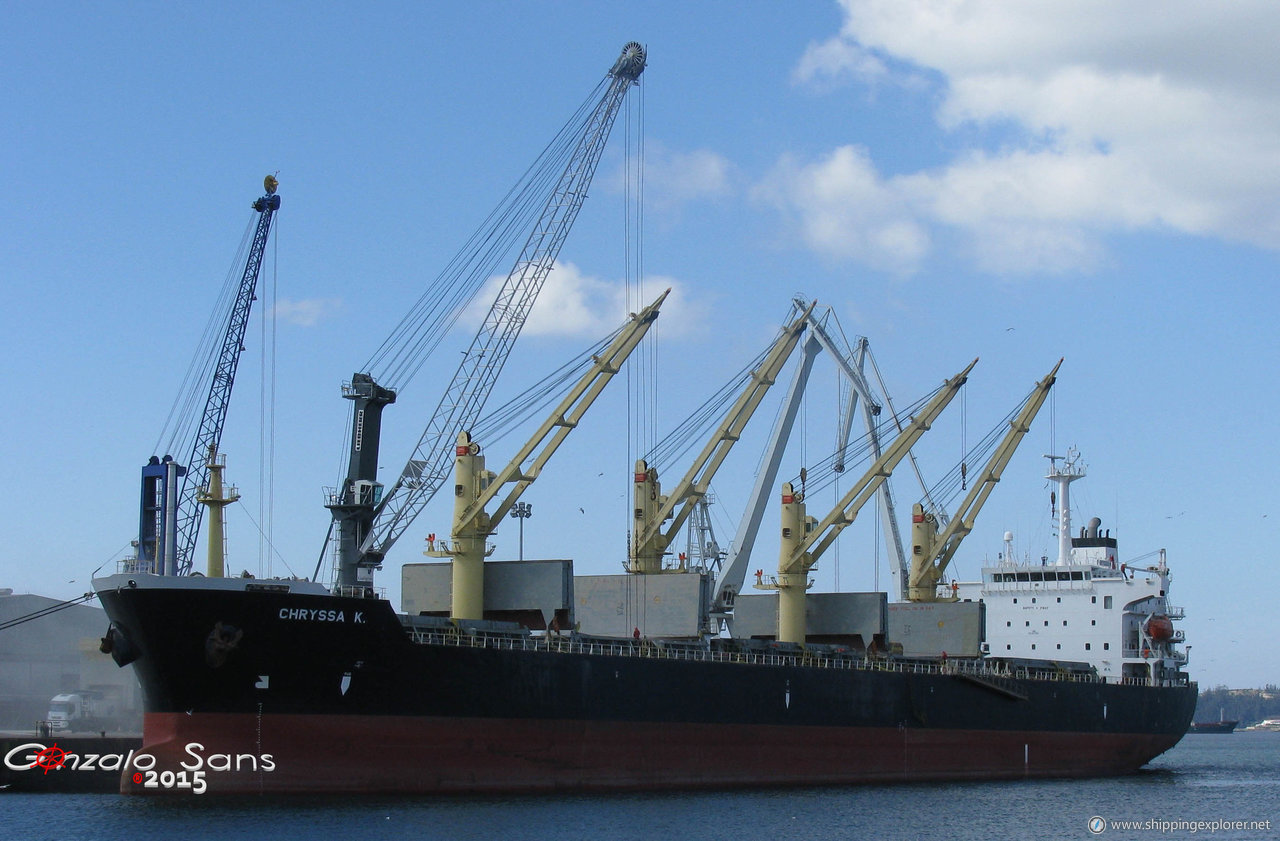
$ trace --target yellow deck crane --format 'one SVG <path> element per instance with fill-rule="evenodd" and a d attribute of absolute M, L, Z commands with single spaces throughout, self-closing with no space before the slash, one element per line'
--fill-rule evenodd
<path fill-rule="evenodd" d="M 452 560 L 452 588 L 451 619 L 482 620 L 484 603 L 484 559 L 492 550 L 486 542 L 496 526 L 510 511 L 523 492 L 540 474 L 546 463 L 640 342 L 658 315 L 660 307 L 670 293 L 669 288 L 653 303 L 629 320 L 605 351 L 595 356 L 593 365 L 576 383 L 525 445 L 502 471 L 496 474 L 485 469 L 485 458 L 478 443 L 465 430 L 458 435 L 455 453 L 455 500 L 451 539 L 429 547 L 426 554 L 433 557 L 446 557 Z M 484 509 L 505 486 L 513 483 L 513 487 L 491 515 Z"/>
<path fill-rule="evenodd" d="M 757 369 L 751 373 L 750 380 L 688 471 L 669 495 L 662 495 L 657 470 L 642 459 L 636 461 L 634 473 L 634 516 L 627 572 L 641 574 L 663 573 L 663 558 L 667 549 L 689 517 L 696 502 L 706 496 L 711 480 L 769 389 L 774 383 L 807 326 L 815 301 L 797 318 L 785 327 Z M 672 523 L 664 533 L 663 526 L 669 519 Z"/>
<path fill-rule="evenodd" d="M 945 382 L 933 398 L 886 449 L 821 522 L 807 515 L 803 492 L 797 493 L 791 483 L 784 483 L 782 490 L 782 520 L 780 558 L 777 576 L 766 583 L 760 575 L 754 588 L 778 591 L 778 641 L 804 644 L 806 632 L 805 615 L 807 590 L 811 585 L 807 575 L 821 556 L 834 542 L 844 528 L 853 523 L 860 509 L 872 498 L 879 487 L 891 474 L 893 469 L 957 394 L 978 360 L 976 359 L 962 371 Z"/>
<path fill-rule="evenodd" d="M 1049 374 L 1038 382 L 985 467 L 980 477 L 943 530 L 939 534 L 937 518 L 917 502 L 912 508 L 912 558 L 907 599 L 916 602 L 953 601 L 955 596 L 938 598 L 937 586 L 963 538 L 971 532 L 977 515 L 999 481 L 1004 470 L 1045 401 L 1062 363 L 1061 358 Z"/>

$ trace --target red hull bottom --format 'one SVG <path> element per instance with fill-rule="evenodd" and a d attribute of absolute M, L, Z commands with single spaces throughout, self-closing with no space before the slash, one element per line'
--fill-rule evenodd
<path fill-rule="evenodd" d="M 381 716 L 273 716 L 151 713 L 146 715 L 141 753 L 155 758 L 152 774 L 131 767 L 122 775 L 121 792 L 133 794 L 170 793 L 176 789 L 165 781 L 202 771 L 209 793 L 464 793 L 621 790 L 703 787 L 814 785 L 1115 775 L 1132 772 L 1179 741 L 1168 735 L 933 730 L 912 728 L 753 727 L 748 737 L 740 726 L 592 721 L 457 719 Z"/>

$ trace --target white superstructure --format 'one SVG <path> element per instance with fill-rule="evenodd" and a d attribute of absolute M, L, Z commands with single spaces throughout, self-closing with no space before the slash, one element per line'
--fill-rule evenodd
<path fill-rule="evenodd" d="M 1186 663 L 1186 653 L 1176 649 L 1185 636 L 1172 623 L 1183 617 L 1183 610 L 1168 603 L 1171 575 L 1162 549 L 1155 564 L 1145 566 L 1120 561 L 1116 540 L 1095 516 L 1075 537 L 1070 536 L 1069 484 L 1085 475 L 1073 451 L 1066 458 L 1051 457 L 1053 465 L 1048 477 L 1058 485 L 1060 549 L 1057 560 L 1043 559 L 1038 563 L 1016 563 L 1010 550 L 1012 536 L 1006 533 L 1006 549 L 997 565 L 983 568 L 981 582 L 959 582 L 954 593 L 961 600 L 983 601 L 986 606 L 986 645 L 990 656 L 1089 663 L 1107 680 L 1160 683 Z"/>

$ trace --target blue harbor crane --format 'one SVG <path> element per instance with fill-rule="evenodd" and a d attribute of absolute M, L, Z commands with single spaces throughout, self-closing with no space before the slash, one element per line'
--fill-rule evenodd
<path fill-rule="evenodd" d="M 137 545 L 136 570 L 168 575 L 189 575 L 205 506 L 197 504 L 197 495 L 208 479 L 210 454 L 217 452 L 223 429 L 250 313 L 273 216 L 280 206 L 277 179 L 269 174 L 264 180 L 265 194 L 251 205 L 259 215 L 238 289 L 229 311 L 219 351 L 206 372 L 208 390 L 198 430 L 188 449 L 189 456 L 185 466 L 167 455 L 162 458 L 153 455 L 142 471 L 139 538 Z"/>

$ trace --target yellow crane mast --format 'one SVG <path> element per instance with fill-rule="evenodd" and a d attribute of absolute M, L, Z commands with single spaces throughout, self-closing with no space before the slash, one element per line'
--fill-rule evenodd
<path fill-rule="evenodd" d="M 1004 470 L 1045 401 L 1062 363 L 1061 358 L 1050 373 L 1038 382 L 1017 416 L 1010 424 L 1010 428 L 986 465 L 981 475 L 943 531 L 939 534 L 937 518 L 917 502 L 912 508 L 912 559 L 907 599 L 916 602 L 929 602 L 954 598 L 938 599 L 937 586 L 963 538 L 971 532 L 977 515 L 1000 479 Z"/>
<path fill-rule="evenodd" d="M 893 469 L 957 394 L 978 360 L 976 359 L 962 371 L 945 382 L 933 399 L 924 407 L 821 522 L 807 515 L 803 492 L 797 494 L 790 483 L 784 483 L 782 491 L 782 535 L 778 575 L 770 581 L 758 580 L 755 589 L 778 590 L 778 641 L 804 644 L 806 593 L 811 584 L 807 575 L 821 556 L 834 542 L 844 528 L 853 523 L 859 511 L 891 474 Z"/>
<path fill-rule="evenodd" d="M 446 544 L 429 547 L 425 554 L 434 557 L 447 557 L 452 559 L 452 590 L 451 619 L 483 619 L 484 589 L 484 558 L 493 551 L 487 544 L 487 539 L 526 489 L 540 474 L 546 463 L 640 342 L 658 315 L 660 307 L 670 293 L 669 288 L 652 304 L 632 317 L 605 351 L 595 357 L 593 366 L 584 374 L 507 466 L 497 474 L 485 469 L 485 459 L 478 442 L 473 441 L 468 431 L 459 432 L 455 452 L 455 502 L 451 538 Z M 506 485 L 514 483 L 513 487 L 490 516 L 484 509 Z"/>
<path fill-rule="evenodd" d="M 691 467 L 669 495 L 662 495 L 657 469 L 638 458 L 634 471 L 634 515 L 628 572 L 641 574 L 663 573 L 662 560 L 667 548 L 688 519 L 695 503 L 707 494 L 711 480 L 769 389 L 774 383 L 807 326 L 809 317 L 816 305 L 814 300 L 801 315 L 784 328 L 758 369 L 752 372 L 750 381 L 732 406 Z M 673 521 L 664 533 L 663 526 L 669 520 Z"/>

